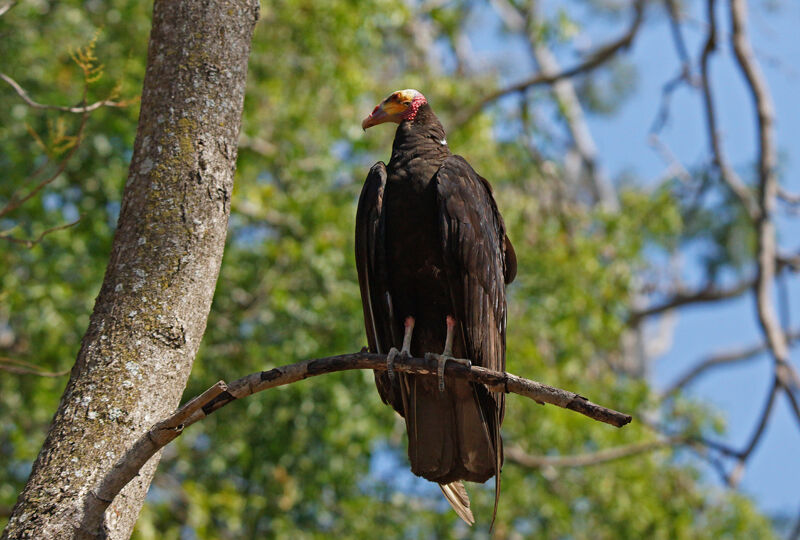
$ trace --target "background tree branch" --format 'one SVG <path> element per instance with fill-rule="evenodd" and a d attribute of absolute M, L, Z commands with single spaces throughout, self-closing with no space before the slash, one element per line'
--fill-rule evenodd
<path fill-rule="evenodd" d="M 717 28 L 715 11 L 716 5 L 716 0 L 707 0 L 707 8 L 708 26 L 707 37 L 702 52 L 700 62 L 700 78 L 708 135 L 715 164 L 719 171 L 722 180 L 738 198 L 752 220 L 757 220 L 761 210 L 758 205 L 750 190 L 728 162 L 720 137 L 709 69 L 710 58 L 717 45 Z"/>
<path fill-rule="evenodd" d="M 102 107 L 126 107 L 137 100 L 133 100 L 115 101 L 111 99 L 100 100 L 91 104 L 85 104 L 85 99 L 83 105 L 75 107 L 53 105 L 40 103 L 33 100 L 21 85 L 9 76 L 0 72 L 0 78 L 13 88 L 19 97 L 29 106 L 36 109 L 51 110 L 80 114 L 86 114 Z"/>
<path fill-rule="evenodd" d="M 698 362 L 683 375 L 681 376 L 664 391 L 662 395 L 666 398 L 671 396 L 683 389 L 700 376 L 713 369 L 731 364 L 750 360 L 769 350 L 768 344 L 763 343 L 728 352 L 724 352 L 710 356 Z M 800 328 L 788 334 L 788 338 L 790 342 L 795 342 L 800 339 Z"/>
<path fill-rule="evenodd" d="M 550 85 L 560 80 L 573 77 L 580 74 L 589 72 L 603 65 L 620 51 L 631 45 L 642 22 L 645 6 L 645 0 L 634 0 L 632 7 L 632 19 L 628 29 L 622 36 L 606 44 L 599 47 L 587 55 L 585 60 L 574 66 L 556 73 L 547 74 L 542 72 L 520 82 L 495 91 L 487 95 L 470 107 L 464 108 L 464 112 L 456 116 L 453 121 L 450 130 L 454 131 L 459 129 L 488 105 L 508 95 L 525 91 L 533 86 Z"/>
<path fill-rule="evenodd" d="M 676 436 L 657 440 L 630 444 L 583 454 L 555 456 L 547 455 L 531 455 L 518 446 L 514 445 L 504 449 L 506 459 L 525 467 L 535 468 L 554 467 L 585 467 L 603 464 L 612 461 L 672 446 L 686 441 L 685 437 Z"/>

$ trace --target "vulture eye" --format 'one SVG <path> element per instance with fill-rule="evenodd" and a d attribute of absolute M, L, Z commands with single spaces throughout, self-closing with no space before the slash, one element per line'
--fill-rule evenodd
<path fill-rule="evenodd" d="M 410 106 L 412 102 L 410 101 L 405 101 L 401 103 L 405 106 Z"/>

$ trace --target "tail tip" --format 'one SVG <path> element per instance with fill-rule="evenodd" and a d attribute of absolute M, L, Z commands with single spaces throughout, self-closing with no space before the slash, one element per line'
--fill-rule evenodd
<path fill-rule="evenodd" d="M 466 490 L 461 481 L 457 481 L 446 484 L 438 484 L 441 490 L 453 509 L 457 514 L 467 525 L 471 526 L 476 522 L 470 508 L 470 501 Z"/>

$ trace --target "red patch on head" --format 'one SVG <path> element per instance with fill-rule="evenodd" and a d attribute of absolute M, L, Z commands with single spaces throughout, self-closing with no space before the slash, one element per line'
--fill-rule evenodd
<path fill-rule="evenodd" d="M 418 110 L 422 105 L 427 104 L 427 100 L 421 93 L 417 93 L 413 99 L 410 106 L 403 115 L 403 119 L 413 121 L 417 114 Z"/>

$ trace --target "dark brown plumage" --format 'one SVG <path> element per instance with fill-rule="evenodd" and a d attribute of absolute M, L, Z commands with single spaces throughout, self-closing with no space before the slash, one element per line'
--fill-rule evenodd
<path fill-rule="evenodd" d="M 447 334 L 446 317 L 455 318 L 452 355 L 497 371 L 505 370 L 506 299 L 504 287 L 514 279 L 517 263 L 489 185 L 462 157 L 450 153 L 443 128 L 422 94 L 413 90 L 397 91 L 382 102 L 363 123 L 364 128 L 386 121 L 399 122 L 388 166 L 380 161 L 372 167 L 361 192 L 356 219 L 356 256 L 369 348 L 383 354 L 403 345 L 405 320 L 414 318 L 409 353 L 416 357 L 443 351 Z M 374 374 L 381 398 L 405 418 L 409 440 L 408 453 L 413 473 L 438 483 L 453 508 L 469 524 L 472 520 L 468 498 L 460 480 L 483 482 L 497 475 L 497 496 L 502 455 L 500 428 L 504 411 L 504 394 L 489 392 L 484 386 L 460 380 L 448 380 L 442 393 L 436 376 L 391 375 L 383 370 Z"/>

